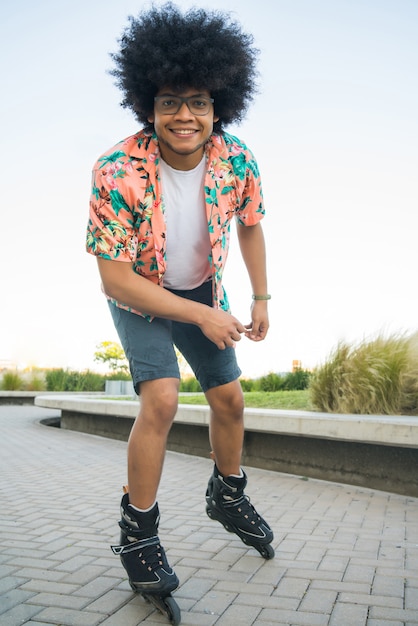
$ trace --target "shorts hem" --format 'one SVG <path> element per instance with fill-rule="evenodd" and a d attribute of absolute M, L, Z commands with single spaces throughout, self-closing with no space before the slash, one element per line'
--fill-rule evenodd
<path fill-rule="evenodd" d="M 202 388 L 203 392 L 205 392 L 216 387 L 231 383 L 238 379 L 241 375 L 241 371 L 239 368 L 236 372 L 229 376 L 226 376 L 220 379 L 212 379 L 208 381 L 204 385 L 200 380 L 199 382 Z"/>

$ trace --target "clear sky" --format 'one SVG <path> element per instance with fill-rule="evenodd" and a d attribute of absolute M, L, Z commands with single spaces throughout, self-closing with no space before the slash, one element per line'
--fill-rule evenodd
<path fill-rule="evenodd" d="M 408 332 L 418 330 L 417 266 L 418 146 L 418 2 L 414 0 L 218 0 L 177 3 L 186 8 L 194 5 L 231 11 L 254 36 L 260 55 L 260 94 L 243 124 L 228 129 L 246 142 L 257 156 L 262 174 L 267 215 L 264 224 L 268 250 L 271 330 L 264 344 L 254 344 L 243 338 L 236 350 L 245 376 L 290 370 L 293 359 L 299 359 L 306 368 L 321 363 L 340 340 L 360 341 L 377 333 Z M 120 95 L 107 71 L 113 66 L 108 53 L 117 50 L 117 40 L 128 20 L 146 3 L 130 0 L 18 0 L 2 4 L 0 73 L 1 77 L 1 213 L 3 220 L 0 254 L 1 289 L 0 360 L 9 359 L 19 365 L 94 367 L 93 354 L 98 342 L 117 339 L 100 287 L 95 259 L 84 252 L 91 168 L 98 155 L 139 128 L 131 114 L 119 106 Z M 248 324 L 251 292 L 234 237 L 225 279 L 234 314 Z"/>

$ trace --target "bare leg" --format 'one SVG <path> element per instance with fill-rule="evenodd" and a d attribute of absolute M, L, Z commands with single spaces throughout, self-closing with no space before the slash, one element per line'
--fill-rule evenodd
<path fill-rule="evenodd" d="M 128 470 L 129 502 L 140 509 L 146 509 L 153 505 L 157 498 L 157 492 L 161 477 L 165 455 L 167 438 L 177 410 L 179 382 L 174 377 L 141 382 L 140 411 L 131 431 L 128 443 Z"/>
<path fill-rule="evenodd" d="M 244 433 L 244 422 L 243 418 L 244 402 L 240 382 L 237 380 L 230 383 L 213 388 L 206 392 L 206 397 L 211 409 L 210 434 L 210 441 L 212 448 L 215 462 L 220 472 L 225 476 L 240 473 Z"/>

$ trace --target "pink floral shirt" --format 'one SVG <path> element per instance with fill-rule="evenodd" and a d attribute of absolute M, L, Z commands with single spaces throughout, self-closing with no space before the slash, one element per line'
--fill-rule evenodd
<path fill-rule="evenodd" d="M 164 203 L 161 191 L 159 164 L 160 156 L 157 137 L 141 131 L 119 143 L 100 157 L 94 166 L 86 246 L 89 253 L 108 259 L 132 263 L 134 271 L 152 281 L 163 286 L 166 267 L 166 228 Z M 228 253 L 231 220 L 234 216 L 241 225 L 256 225 L 264 215 L 261 183 L 257 164 L 250 150 L 234 136 L 223 133 L 212 135 L 206 146 L 207 167 L 204 185 L 206 211 L 211 248 L 210 260 L 213 282 L 213 305 L 218 308 L 229 309 L 228 299 L 222 285 L 222 277 Z M 114 302 L 118 307 L 133 310 L 119 302 Z"/>

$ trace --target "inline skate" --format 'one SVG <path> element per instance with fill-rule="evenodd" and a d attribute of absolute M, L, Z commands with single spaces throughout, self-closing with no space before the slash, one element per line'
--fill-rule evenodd
<path fill-rule="evenodd" d="M 231 476 L 227 477 L 222 476 L 215 464 L 213 474 L 209 481 L 206 494 L 206 511 L 209 518 L 219 521 L 225 528 L 229 532 L 235 533 L 245 544 L 253 547 L 266 559 L 272 559 L 275 553 L 271 543 L 273 539 L 273 533 L 269 525 L 257 512 L 244 492 L 247 482 L 247 476 L 242 469 L 242 477 Z"/>
<path fill-rule="evenodd" d="M 161 545 L 158 535 L 159 513 L 157 502 L 150 511 L 140 512 L 134 509 L 129 503 L 129 496 L 126 492 L 121 500 L 120 545 L 111 546 L 113 553 L 120 556 L 122 564 L 128 575 L 130 585 L 133 591 L 140 594 L 147 602 L 151 602 L 159 611 L 165 615 L 174 626 L 180 624 L 180 609 L 171 594 L 179 585 L 179 581 L 173 569 L 169 566 L 164 549 Z"/>

